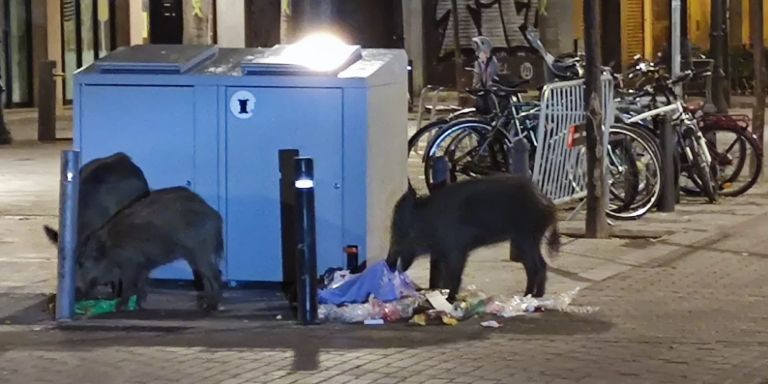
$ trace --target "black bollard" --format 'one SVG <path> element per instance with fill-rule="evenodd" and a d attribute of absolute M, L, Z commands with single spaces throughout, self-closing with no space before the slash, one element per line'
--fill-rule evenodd
<path fill-rule="evenodd" d="M 529 160 L 530 146 L 526 140 L 522 138 L 514 141 L 512 145 L 508 147 L 508 152 L 510 163 L 509 172 L 514 175 L 530 177 Z"/>
<path fill-rule="evenodd" d="M 306 157 L 295 157 L 295 170 L 296 176 L 295 183 L 297 210 L 297 268 L 298 276 L 297 280 L 298 296 L 298 317 L 300 322 L 305 325 L 315 324 L 318 322 L 317 273 L 317 266 L 315 222 L 314 182 L 313 171 L 313 159 Z"/>
<path fill-rule="evenodd" d="M 529 164 L 530 146 L 526 140 L 521 138 L 515 141 L 514 141 L 512 145 L 508 147 L 508 157 L 510 162 L 509 173 L 513 175 L 530 177 L 531 175 Z M 510 242 L 510 247 L 509 260 L 515 262 L 520 262 L 519 256 Z"/>
<path fill-rule="evenodd" d="M 677 187 L 675 165 L 675 134 L 674 129 L 671 125 L 669 119 L 665 117 L 659 117 L 653 121 L 658 125 L 660 136 L 661 164 L 663 172 L 663 180 L 661 180 L 660 196 L 658 204 L 658 211 L 663 212 L 674 212 L 677 198 Z"/>
<path fill-rule="evenodd" d="M 445 187 L 448 183 L 449 177 L 449 172 L 450 164 L 444 156 L 439 156 L 433 159 L 431 175 L 432 183 L 432 190 L 435 191 Z M 429 289 L 436 289 L 440 288 L 440 284 L 442 273 L 441 265 L 433 259 L 430 259 L 429 279 Z"/>
<path fill-rule="evenodd" d="M 278 151 L 278 157 L 280 177 L 281 229 L 283 281 L 282 288 L 285 295 L 291 305 L 297 303 L 297 279 L 298 275 L 296 263 L 296 256 L 297 236 L 296 232 L 298 228 L 296 206 L 296 190 L 294 185 L 296 180 L 295 167 L 295 158 L 300 155 L 299 151 L 295 149 L 283 149 Z"/>
<path fill-rule="evenodd" d="M 448 160 L 443 156 L 436 156 L 432 162 L 431 178 L 432 180 L 432 190 L 437 190 L 443 187 L 448 183 L 449 179 L 449 172 L 450 166 Z"/>
<path fill-rule="evenodd" d="M 72 320 L 74 314 L 76 285 L 75 280 L 78 208 L 79 176 L 80 152 L 71 150 L 64 150 L 61 156 L 59 219 L 58 267 L 56 304 L 56 321 L 67 321 Z"/>
<path fill-rule="evenodd" d="M 37 92 L 38 102 L 38 131 L 37 133 L 38 141 L 52 141 L 56 140 L 56 83 L 54 73 L 56 69 L 56 61 L 41 61 L 38 66 L 40 75 Z"/>

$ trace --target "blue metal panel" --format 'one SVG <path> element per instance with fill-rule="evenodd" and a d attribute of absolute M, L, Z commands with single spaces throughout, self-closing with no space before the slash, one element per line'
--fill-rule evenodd
<path fill-rule="evenodd" d="M 220 194 L 219 183 L 224 173 L 220 171 L 223 161 L 221 157 L 222 153 L 219 141 L 221 135 L 218 128 L 220 123 L 221 106 L 219 100 L 219 93 L 220 87 L 210 86 L 198 86 L 194 88 L 195 97 L 194 112 L 194 160 L 192 189 L 224 217 L 223 195 Z M 226 268 L 226 242 L 225 249 L 220 267 L 223 273 L 223 278 L 227 279 Z M 185 271 L 180 277 L 173 278 L 182 278 L 189 276 Z M 183 266 L 182 270 L 186 271 L 187 264 L 182 262 Z"/>
<path fill-rule="evenodd" d="M 97 157 L 110 155 L 118 151 L 125 151 L 142 168 L 148 180 L 150 187 L 154 189 L 188 184 L 193 181 L 194 147 L 194 91 L 192 87 L 84 86 L 81 91 L 81 129 L 79 133 L 82 149 L 82 164 Z"/>
<path fill-rule="evenodd" d="M 188 185 L 195 191 L 195 110 L 194 89 L 190 87 L 91 86 L 83 86 L 80 90 L 80 123 L 78 135 L 81 149 L 82 163 L 120 151 L 127 153 L 144 172 L 151 189 Z M 152 278 L 191 278 L 191 272 L 186 262 L 177 262 L 153 271 Z"/>
<path fill-rule="evenodd" d="M 344 265 L 342 234 L 342 90 L 329 88 L 228 88 L 224 102 L 227 118 L 227 179 L 228 275 L 231 280 L 264 281 L 282 281 L 282 267 L 278 149 L 297 148 L 302 155 L 314 157 L 316 201 L 318 270 L 322 271 L 329 267 Z M 244 90 L 251 94 L 239 93 L 237 98 L 248 101 L 242 119 L 235 116 L 240 110 L 236 100 L 232 109 L 230 103 L 236 92 Z"/>
<path fill-rule="evenodd" d="M 368 252 L 367 236 L 368 226 L 367 220 L 368 170 L 368 161 L 367 157 L 368 143 L 367 98 L 367 89 L 359 88 L 355 89 L 345 89 L 343 97 L 344 103 L 343 111 L 344 115 L 343 144 L 345 160 L 343 174 L 344 180 L 354 180 L 354 183 L 348 182 L 344 189 L 344 229 L 343 238 L 344 244 L 357 245 L 361 264 L 367 258 Z M 381 180 L 382 184 L 389 181 Z"/>

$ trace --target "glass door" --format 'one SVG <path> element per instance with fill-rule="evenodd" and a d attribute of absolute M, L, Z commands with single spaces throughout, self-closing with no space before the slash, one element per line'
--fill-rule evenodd
<path fill-rule="evenodd" d="M 3 100 L 6 106 L 30 106 L 32 101 L 32 48 L 30 44 L 31 40 L 31 0 L 17 0 L 13 1 L 4 1 L 0 9 L 0 17 L 2 49 L 0 53 L 0 76 L 5 89 Z"/>
<path fill-rule="evenodd" d="M 87 66 L 116 48 L 115 35 L 115 0 L 62 0 L 62 9 L 63 60 L 65 77 L 64 90 L 64 97 L 65 103 L 71 103 L 73 91 L 73 83 L 72 76 L 78 69 Z"/>

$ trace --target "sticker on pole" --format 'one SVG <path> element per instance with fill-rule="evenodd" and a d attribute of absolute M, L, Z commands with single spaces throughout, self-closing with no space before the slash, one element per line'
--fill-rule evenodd
<path fill-rule="evenodd" d="M 255 98 L 253 94 L 245 90 L 241 90 L 233 94 L 229 103 L 232 114 L 236 117 L 242 119 L 247 119 L 252 117 L 255 106 Z"/>
<path fill-rule="evenodd" d="M 575 147 L 580 147 L 586 144 L 586 124 L 577 124 L 569 127 L 567 141 L 567 148 L 572 149 Z"/>

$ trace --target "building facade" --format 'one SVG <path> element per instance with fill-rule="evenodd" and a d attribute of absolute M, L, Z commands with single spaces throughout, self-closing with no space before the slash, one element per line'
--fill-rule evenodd
<path fill-rule="evenodd" d="M 453 86 L 455 82 L 453 20 L 451 0 L 78 0 L 3 0 L 0 9 L 0 74 L 6 89 L 4 100 L 6 107 L 35 107 L 40 61 L 53 60 L 64 77 L 57 77 L 57 94 L 60 104 L 69 104 L 72 98 L 72 76 L 76 71 L 121 46 L 149 43 L 213 43 L 226 47 L 257 47 L 289 42 L 319 23 L 331 24 L 347 41 L 368 47 L 405 48 L 411 60 L 413 90 L 417 92 L 426 84 Z M 666 48 L 669 34 L 669 0 L 601 0 L 601 28 L 604 64 L 613 63 L 615 69 L 625 69 L 636 53 L 649 57 Z M 524 18 L 523 2 L 511 0 L 458 0 L 459 40 L 464 67 L 471 66 L 472 55 L 471 38 L 478 35 L 488 36 L 500 52 L 508 58 L 518 55 L 534 55 L 523 39 L 518 29 Z M 536 23 L 544 46 L 555 55 L 583 49 L 583 0 L 546 0 L 537 18 L 529 20 Z M 682 0 L 687 7 L 685 25 L 691 43 L 706 50 L 709 45 L 709 0 Z M 729 0 L 729 41 L 732 46 L 747 45 L 749 41 L 749 0 Z M 472 75 L 467 71 L 461 83 L 468 84 Z M 540 0 L 532 0 L 531 4 L 537 8 Z M 764 16 L 768 25 L 768 6 Z"/>
<path fill-rule="evenodd" d="M 179 43 L 216 43 L 226 46 L 241 47 L 247 44 L 245 29 L 246 3 L 261 3 L 269 0 L 33 0 L 2 0 L 0 7 L 0 75 L 6 88 L 3 101 L 7 108 L 36 107 L 36 91 L 40 75 L 38 66 L 41 61 L 56 61 L 57 72 L 64 75 L 57 78 L 57 100 L 61 106 L 72 102 L 72 76 L 78 69 L 88 65 L 119 47 L 153 42 L 176 38 L 174 29 L 161 27 L 167 25 L 181 26 Z M 279 8 L 276 25 L 279 30 Z M 150 29 L 155 20 L 155 30 Z"/>

